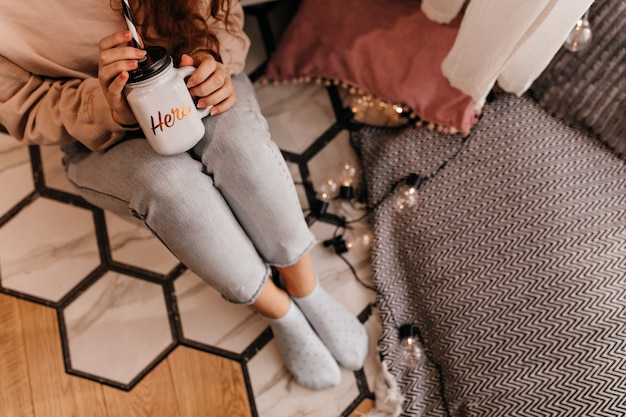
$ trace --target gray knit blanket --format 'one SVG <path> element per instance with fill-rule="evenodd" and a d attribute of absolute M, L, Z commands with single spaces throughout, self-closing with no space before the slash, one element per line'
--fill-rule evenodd
<path fill-rule="evenodd" d="M 576 53 L 572 53 L 562 48 L 539 78 L 534 83 L 531 90 L 539 103 L 549 112 L 557 116 L 566 123 L 594 134 L 622 158 L 626 158 L 626 0 L 603 0 L 594 2 L 589 11 L 589 18 L 592 31 L 592 43 L 585 49 Z"/>
<path fill-rule="evenodd" d="M 501 96 L 484 108 L 484 115 L 469 137 L 445 135 L 422 128 L 388 129 L 365 127 L 353 134 L 353 144 L 360 158 L 376 236 L 371 263 L 383 330 L 379 341 L 380 355 L 405 396 L 402 416 L 542 416 L 626 416 L 626 164 L 594 136 L 563 123 L 529 97 Z M 397 327 L 407 322 L 417 326 L 425 360 L 414 368 L 399 360 Z M 420 188 L 417 206 L 400 211 L 396 210 L 397 186 L 412 172 L 426 179 Z"/>

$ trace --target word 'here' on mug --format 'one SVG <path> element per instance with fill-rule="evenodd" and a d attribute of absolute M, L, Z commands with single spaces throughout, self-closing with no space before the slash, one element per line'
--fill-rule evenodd
<path fill-rule="evenodd" d="M 170 128 L 175 125 L 176 121 L 180 121 L 191 114 L 191 108 L 183 100 L 181 107 L 177 108 L 172 108 L 169 113 L 164 114 L 158 109 L 156 120 L 154 115 L 150 115 L 151 122 L 151 126 L 153 134 L 156 135 L 158 130 L 162 133 L 166 128 Z"/>

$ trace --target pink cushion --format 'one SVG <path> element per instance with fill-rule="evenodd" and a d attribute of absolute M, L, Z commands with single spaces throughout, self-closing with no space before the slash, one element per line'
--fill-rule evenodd
<path fill-rule="evenodd" d="M 320 78 L 365 90 L 380 99 L 396 104 L 408 106 L 421 120 L 467 133 L 476 121 L 473 99 L 452 86 L 440 71 L 441 62 L 451 48 L 457 33 L 461 16 L 448 25 L 440 25 L 427 19 L 420 9 L 420 2 L 416 0 L 302 0 L 298 12 L 282 36 L 277 49 L 269 62 L 265 76 L 269 80 L 288 80 L 299 81 Z"/>

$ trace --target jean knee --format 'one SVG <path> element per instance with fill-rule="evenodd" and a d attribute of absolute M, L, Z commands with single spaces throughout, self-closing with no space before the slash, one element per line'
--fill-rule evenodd
<path fill-rule="evenodd" d="M 214 286 L 220 293 L 225 300 L 233 304 L 250 305 L 254 303 L 260 294 L 261 291 L 265 285 L 271 274 L 270 266 L 266 266 L 266 269 L 260 280 L 256 282 L 243 284 L 231 283 L 220 288 L 216 286 Z"/>

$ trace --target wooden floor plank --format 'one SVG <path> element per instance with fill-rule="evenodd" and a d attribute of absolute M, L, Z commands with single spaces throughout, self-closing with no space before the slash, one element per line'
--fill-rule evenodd
<path fill-rule="evenodd" d="M 194 349 L 179 346 L 129 392 L 110 387 L 82 378 L 66 374 L 64 367 L 56 314 L 54 309 L 0 294 L 0 407 L 2 417 L 118 417 L 122 416 L 147 417 L 252 417 L 240 363 Z M 374 407 L 373 400 L 364 400 L 349 417 L 359 417 Z"/>
<path fill-rule="evenodd" d="M 106 411 L 101 384 L 96 383 L 79 377 L 68 375 L 65 371 L 57 319 L 55 310 L 51 308 L 24 301 L 19 301 L 19 308 L 22 324 L 27 359 L 29 364 L 29 376 L 31 384 L 33 403 L 36 417 L 108 417 Z"/>
<path fill-rule="evenodd" d="M 240 363 L 186 347 L 180 346 L 171 353 L 167 359 L 173 379 L 179 409 L 182 417 L 251 417 L 251 412 Z"/>
<path fill-rule="evenodd" d="M 374 409 L 375 405 L 374 401 L 370 399 L 364 399 L 359 405 L 350 415 L 349 417 L 359 417 Z"/>
<path fill-rule="evenodd" d="M 155 417 L 182 417 L 178 411 L 174 388 L 168 364 L 166 362 L 162 362 L 139 382 L 132 390 L 127 392 L 107 386 L 103 387 L 103 391 L 109 416 Z"/>
<path fill-rule="evenodd" d="M 0 293 L 0 409 L 3 416 L 10 417 L 33 417 L 34 413 L 29 380 L 27 360 L 23 340 L 22 328 L 17 299 Z"/>

